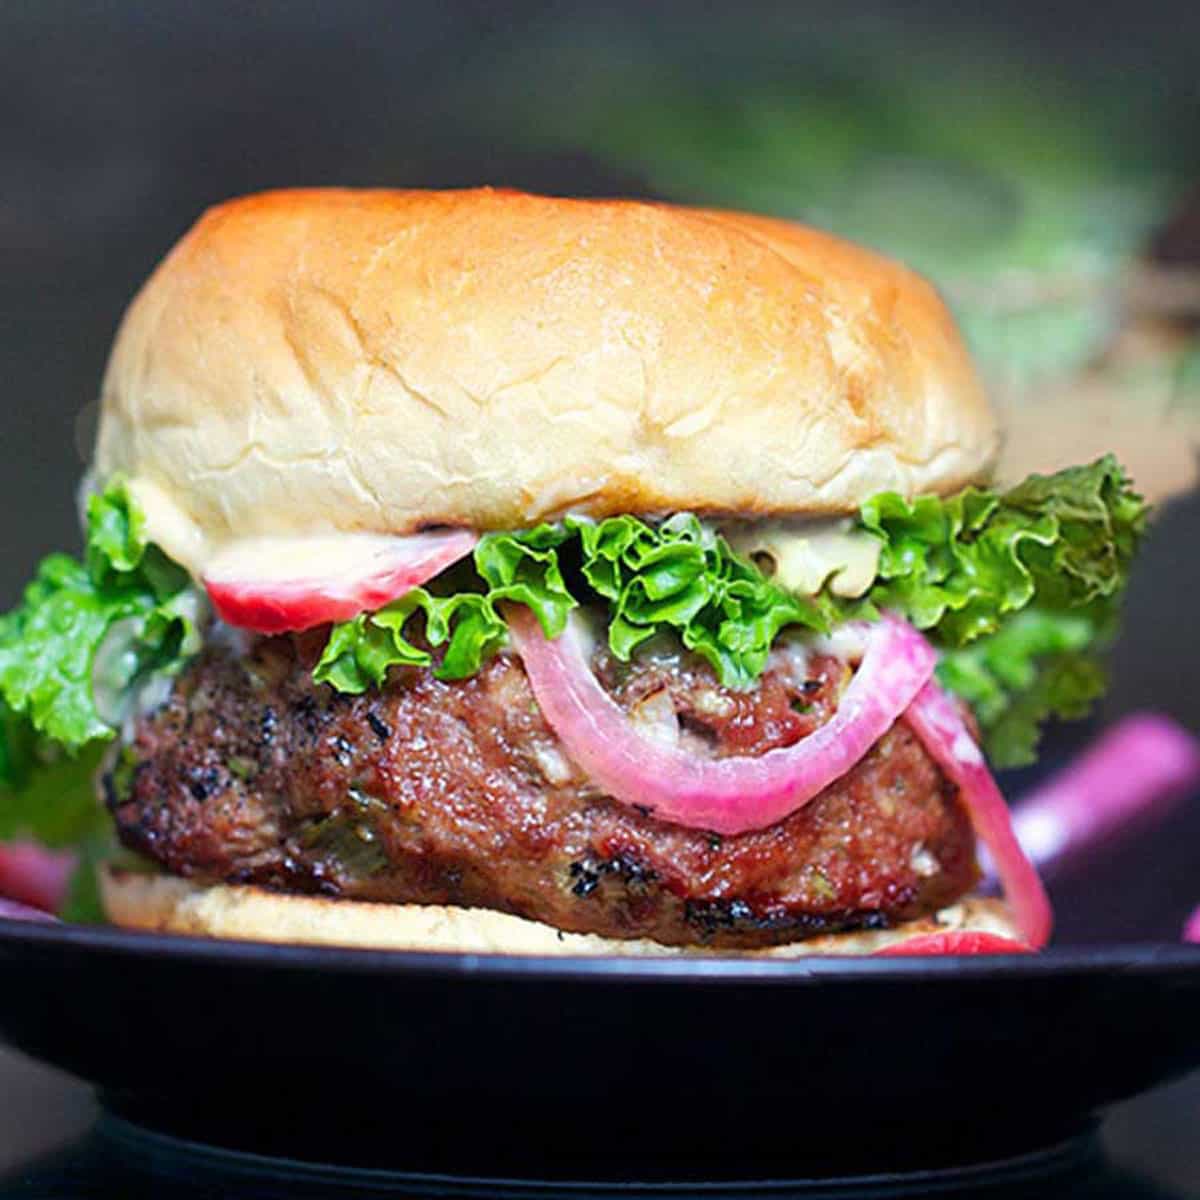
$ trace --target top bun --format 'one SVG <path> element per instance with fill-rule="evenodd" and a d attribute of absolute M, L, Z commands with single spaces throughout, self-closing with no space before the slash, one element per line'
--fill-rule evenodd
<path fill-rule="evenodd" d="M 998 448 L 995 421 L 951 319 L 932 287 L 904 267 L 824 233 L 769 218 L 627 201 L 579 201 L 484 189 L 453 192 L 317 190 L 273 192 L 210 209 L 158 267 L 123 319 L 105 376 L 96 466 L 100 478 L 124 471 L 147 511 L 149 536 L 194 570 L 232 538 L 336 531 L 407 532 L 434 525 L 513 529 L 565 514 L 662 513 L 685 510 L 748 516 L 845 512 L 876 490 L 947 491 L 981 476 Z"/>

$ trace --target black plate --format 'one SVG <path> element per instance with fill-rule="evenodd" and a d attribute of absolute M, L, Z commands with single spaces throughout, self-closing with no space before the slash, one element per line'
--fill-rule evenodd
<path fill-rule="evenodd" d="M 111 1110 L 160 1131 L 263 1153 L 437 1172 L 584 1177 L 719 1178 L 892 1170 L 998 1159 L 1071 1136 L 1102 1106 L 1200 1066 L 1200 950 L 1175 945 L 1062 949 L 1014 958 L 767 961 L 736 960 L 530 959 L 267 946 L 0 920 L 0 1036 L 21 1050 L 99 1084 Z"/>

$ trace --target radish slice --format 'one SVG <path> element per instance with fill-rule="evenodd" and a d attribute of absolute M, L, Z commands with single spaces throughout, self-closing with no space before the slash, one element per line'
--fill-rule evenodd
<path fill-rule="evenodd" d="M 947 931 L 949 932 L 919 935 L 874 952 L 872 956 L 884 957 L 1031 953 L 1031 947 L 1023 942 L 982 931 Z"/>
<path fill-rule="evenodd" d="M 1200 742 L 1170 718 L 1150 713 L 1130 715 L 1108 731 L 1074 761 L 1013 806 L 1013 825 L 1019 841 L 1030 858 L 1041 867 L 1062 861 L 1098 845 L 1138 819 L 1165 816 L 1176 802 L 1189 796 L 1200 784 Z"/>
<path fill-rule="evenodd" d="M 446 530 L 403 537 L 365 534 L 342 534 L 304 538 L 263 538 L 243 540 L 222 551 L 206 566 L 203 582 L 219 617 L 229 625 L 265 634 L 298 631 L 333 622 L 346 620 L 366 611 L 375 610 L 420 585 L 472 552 L 479 536 L 469 530 Z"/>
<path fill-rule="evenodd" d="M 70 878 L 77 862 L 77 856 L 69 851 L 52 851 L 32 842 L 0 843 L 0 897 L 49 912 L 57 912 L 65 901 Z"/>
<path fill-rule="evenodd" d="M 1040 948 L 1048 942 L 1052 925 L 1052 912 L 1040 878 L 1015 836 L 1008 808 L 958 708 L 935 681 L 930 678 L 904 716 L 948 778 L 956 784 L 976 834 L 989 853 L 1010 904 L 1016 924 L 1032 948 Z"/>
<path fill-rule="evenodd" d="M 853 767 L 893 724 L 933 673 L 936 652 L 910 625 L 891 616 L 860 628 L 865 653 L 832 719 L 796 744 L 754 757 L 703 758 L 649 736 L 607 694 L 594 677 L 574 626 L 552 641 L 544 636 L 536 618 L 524 607 L 508 605 L 505 613 L 514 647 L 522 659 L 538 704 L 567 753 L 597 786 L 621 802 L 652 809 L 660 819 L 729 835 L 767 827 L 797 810 Z"/>

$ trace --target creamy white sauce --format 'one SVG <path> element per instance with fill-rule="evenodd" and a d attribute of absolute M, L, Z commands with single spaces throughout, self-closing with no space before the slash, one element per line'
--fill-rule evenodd
<path fill-rule="evenodd" d="M 856 622 L 851 622 L 836 627 L 826 635 L 813 635 L 809 640 L 809 645 L 815 651 L 848 662 L 853 662 L 862 658 L 866 649 L 867 637 L 862 625 Z"/>
<path fill-rule="evenodd" d="M 134 616 L 117 621 L 110 626 L 93 657 L 91 671 L 91 693 L 98 716 L 107 724 L 115 728 L 121 726 L 133 706 L 130 681 L 136 669 L 137 661 L 134 645 L 136 637 L 143 623 L 143 618 Z"/>
<path fill-rule="evenodd" d="M 824 519 L 784 519 L 733 523 L 721 529 L 737 554 L 760 561 L 766 559 L 775 579 L 781 586 L 799 594 L 814 595 L 827 583 L 834 595 L 849 598 L 861 596 L 869 589 L 877 574 L 881 543 L 876 537 L 856 527 L 852 517 Z"/>
<path fill-rule="evenodd" d="M 138 667 L 137 640 L 145 623 L 143 617 L 129 617 L 116 622 L 108 629 L 93 658 L 91 672 L 91 688 L 94 705 L 101 720 L 120 731 L 127 742 L 132 736 L 134 723 L 142 716 L 151 713 L 168 699 L 173 683 L 174 673 L 160 671 L 138 680 L 134 678 Z M 176 603 L 179 613 L 199 629 L 206 625 L 209 610 L 206 599 L 198 590 L 190 589 L 179 597 Z"/>
<path fill-rule="evenodd" d="M 813 646 L 811 637 L 785 635 L 777 641 L 770 653 L 768 661 L 768 669 L 778 671 L 788 683 L 800 690 L 809 678 L 809 664 Z"/>
<path fill-rule="evenodd" d="M 210 552 L 209 543 L 195 521 L 181 510 L 172 497 L 162 488 L 148 480 L 135 478 L 129 481 L 129 492 L 146 516 L 145 533 L 149 541 L 159 546 L 169 558 L 185 567 L 196 578 L 201 577 Z"/>
<path fill-rule="evenodd" d="M 629 711 L 630 720 L 636 725 L 643 736 L 665 747 L 672 748 L 678 746 L 680 739 L 680 728 L 674 704 L 668 691 L 664 688 L 653 693 L 636 704 Z"/>
<path fill-rule="evenodd" d="M 562 753 L 554 745 L 536 743 L 533 751 L 534 757 L 544 777 L 552 784 L 561 785 L 569 782 L 572 777 L 572 768 Z"/>

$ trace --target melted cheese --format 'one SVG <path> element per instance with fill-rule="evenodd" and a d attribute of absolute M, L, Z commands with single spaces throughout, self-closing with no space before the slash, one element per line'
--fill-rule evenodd
<path fill-rule="evenodd" d="M 772 576 L 782 587 L 799 594 L 814 595 L 827 583 L 835 595 L 849 598 L 861 596 L 868 590 L 876 577 L 881 545 L 878 539 L 865 531 L 855 528 L 853 517 L 815 520 L 794 519 L 739 523 L 722 530 L 737 554 L 757 560 L 768 559 Z"/>

